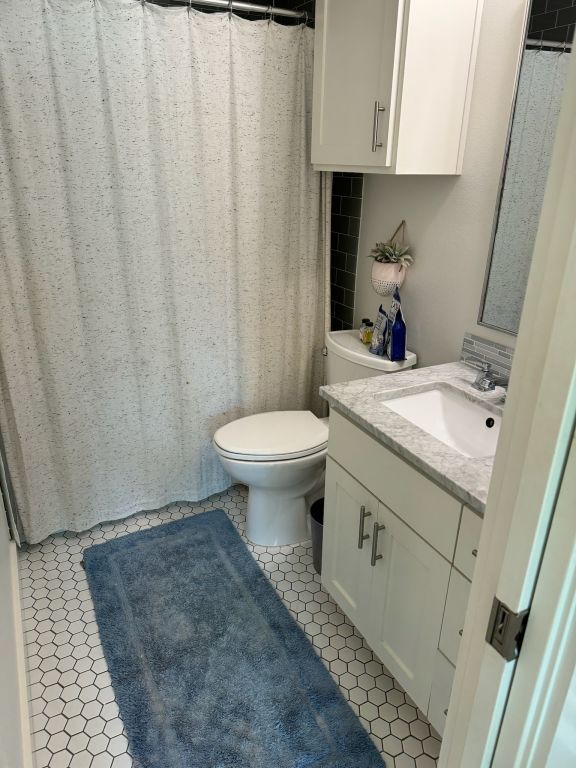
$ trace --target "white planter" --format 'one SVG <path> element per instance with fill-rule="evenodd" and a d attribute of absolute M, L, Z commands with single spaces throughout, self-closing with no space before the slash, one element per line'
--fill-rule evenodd
<path fill-rule="evenodd" d="M 406 268 L 400 265 L 391 263 L 385 263 L 374 261 L 372 266 L 371 279 L 372 286 L 376 293 L 382 296 L 392 295 L 396 289 L 400 287 L 404 281 L 406 272 Z"/>

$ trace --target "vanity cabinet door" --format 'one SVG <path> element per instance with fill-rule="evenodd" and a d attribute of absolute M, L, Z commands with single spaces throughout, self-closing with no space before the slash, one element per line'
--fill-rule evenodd
<path fill-rule="evenodd" d="M 370 602 L 372 623 L 367 639 L 376 654 L 422 710 L 427 711 L 450 573 L 450 564 L 385 506 L 380 504 L 378 510 L 378 522 L 381 527 L 378 534 L 374 564 L 370 569 L 373 573 L 371 598 Z"/>
<path fill-rule="evenodd" d="M 370 553 L 373 525 L 378 513 L 378 501 L 334 461 L 328 457 L 326 471 L 322 574 L 322 583 L 344 612 L 361 632 L 365 632 L 366 624 L 370 614 L 370 586 L 373 573 L 370 567 Z M 363 531 L 364 538 L 360 539 Z"/>

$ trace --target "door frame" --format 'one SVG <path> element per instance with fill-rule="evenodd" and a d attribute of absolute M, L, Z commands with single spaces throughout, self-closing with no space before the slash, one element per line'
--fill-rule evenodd
<path fill-rule="evenodd" d="M 576 416 L 576 184 L 576 62 L 572 61 L 562 106 L 511 375 L 510 385 L 486 508 L 476 566 L 438 768 L 482 767 L 491 765 L 516 663 L 505 661 L 484 641 L 494 595 L 515 611 L 530 607 L 568 453 Z"/>

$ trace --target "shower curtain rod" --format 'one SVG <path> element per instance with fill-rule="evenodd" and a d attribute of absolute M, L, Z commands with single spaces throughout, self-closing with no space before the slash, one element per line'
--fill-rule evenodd
<path fill-rule="evenodd" d="M 305 12 L 274 7 L 271 3 L 266 5 L 249 2 L 243 2 L 239 0 L 190 0 L 169 0 L 166 2 L 162 0 L 161 4 L 171 5 L 200 6 L 219 8 L 223 10 L 240 11 L 251 13 L 259 13 L 299 19 L 305 18 L 308 14 Z M 155 0 L 147 0 L 150 2 L 155 2 Z"/>

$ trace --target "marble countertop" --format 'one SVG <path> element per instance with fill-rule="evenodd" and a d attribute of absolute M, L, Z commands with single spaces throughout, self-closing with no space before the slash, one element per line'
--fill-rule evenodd
<path fill-rule="evenodd" d="M 478 372 L 458 362 L 380 376 L 321 387 L 321 394 L 331 407 L 357 424 L 382 443 L 459 499 L 482 517 L 484 511 L 494 458 L 469 458 L 463 455 L 389 409 L 375 407 L 374 398 L 383 403 L 389 398 L 402 396 L 428 390 L 438 385 L 457 389 L 473 402 L 480 404 L 497 415 L 502 415 L 501 401 L 504 390 L 499 387 L 488 393 L 482 393 L 470 387 Z"/>

